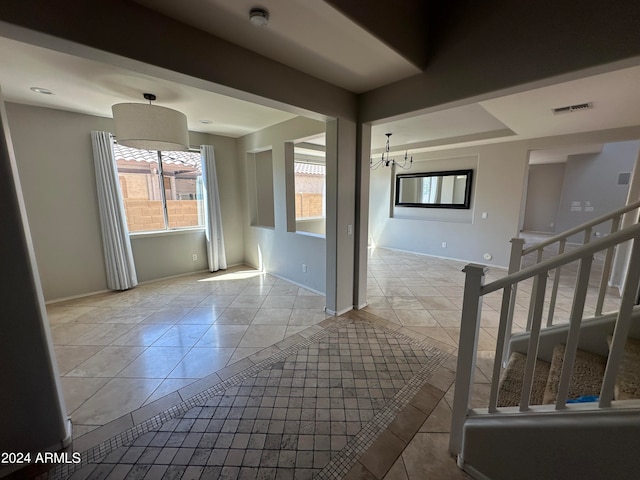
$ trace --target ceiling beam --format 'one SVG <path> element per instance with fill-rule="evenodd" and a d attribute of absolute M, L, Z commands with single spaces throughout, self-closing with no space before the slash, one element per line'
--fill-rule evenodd
<path fill-rule="evenodd" d="M 454 0 L 443 17 L 443 23 L 436 32 L 432 31 L 432 42 L 428 64 L 423 73 L 361 94 L 359 112 L 362 121 L 374 123 L 463 104 L 582 77 L 640 63 L 640 3 L 636 0 L 621 0 L 605 3 L 600 0 L 541 0 L 533 1 L 489 0 L 481 2 Z"/>
<path fill-rule="evenodd" d="M 429 25 L 431 14 L 430 5 L 435 2 L 424 0 L 404 0 L 397 2 L 390 2 L 386 0 L 368 0 L 364 2 L 360 0 L 324 0 L 329 4 L 374 36 L 383 42 L 421 70 L 425 69 L 428 58 L 428 45 Z"/>

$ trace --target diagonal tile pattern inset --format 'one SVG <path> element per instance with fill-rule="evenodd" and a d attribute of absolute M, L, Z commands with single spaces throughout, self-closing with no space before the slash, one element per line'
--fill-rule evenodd
<path fill-rule="evenodd" d="M 409 404 L 416 392 L 449 355 L 369 321 L 350 321 L 345 319 L 336 321 L 307 341 L 263 362 L 266 367 L 249 374 L 241 372 L 229 380 L 225 388 L 213 389 L 183 413 L 161 423 L 123 444 L 109 443 L 113 448 L 98 462 L 86 465 L 71 478 L 101 478 L 126 472 L 126 478 L 144 478 L 152 472 L 160 478 L 252 478 L 276 479 L 297 478 L 340 478 L 355 464 L 358 457 L 393 420 L 402 408 L 413 408 Z M 406 430 L 407 426 L 397 422 L 400 430 Z"/>

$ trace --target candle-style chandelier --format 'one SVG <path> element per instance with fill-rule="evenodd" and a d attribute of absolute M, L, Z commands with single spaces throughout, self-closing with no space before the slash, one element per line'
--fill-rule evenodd
<path fill-rule="evenodd" d="M 380 160 L 374 161 L 372 157 L 370 160 L 370 167 L 372 170 L 376 169 L 381 166 L 387 167 L 392 166 L 398 167 L 404 169 L 410 169 L 412 165 L 412 157 L 408 157 L 408 151 L 405 152 L 404 160 L 401 162 L 396 161 L 389 156 L 390 148 L 390 137 L 393 133 L 386 133 L 386 143 L 385 150 L 382 154 Z"/>

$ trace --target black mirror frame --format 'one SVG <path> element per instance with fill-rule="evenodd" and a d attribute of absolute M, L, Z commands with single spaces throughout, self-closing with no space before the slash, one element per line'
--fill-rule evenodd
<path fill-rule="evenodd" d="M 395 206 L 406 207 L 432 208 L 455 209 L 470 209 L 471 199 L 471 194 L 473 179 L 473 172 L 472 168 L 467 170 L 459 170 L 445 171 L 429 172 L 406 174 L 400 174 L 396 175 L 395 192 Z M 467 175 L 467 179 L 465 189 L 464 204 L 456 204 L 446 203 L 448 204 L 436 203 L 430 204 L 418 203 L 400 202 L 400 180 L 403 178 L 417 178 L 439 176 L 449 176 L 452 175 Z"/>

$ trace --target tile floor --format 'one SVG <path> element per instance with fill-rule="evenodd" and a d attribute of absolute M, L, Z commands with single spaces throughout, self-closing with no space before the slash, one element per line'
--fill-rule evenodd
<path fill-rule="evenodd" d="M 184 396 L 193 393 L 193 384 L 207 377 L 209 383 L 220 381 L 216 372 L 300 332 L 328 317 L 324 312 L 324 297 L 280 279 L 244 267 L 231 269 L 217 274 L 197 274 L 141 285 L 129 291 L 103 294 L 49 305 L 47 309 L 67 409 L 74 421 L 74 436 L 78 437 L 176 391 Z"/>
<path fill-rule="evenodd" d="M 49 311 L 67 405 L 76 426 L 77 445 L 93 446 L 97 440 L 81 443 L 95 427 L 111 422 L 112 436 L 235 375 L 323 331 L 333 322 L 323 313 L 324 298 L 279 279 L 245 269 L 235 269 L 219 275 L 192 275 L 141 286 L 129 292 L 101 295 L 49 306 Z M 340 317 L 339 321 L 355 316 L 446 353 L 455 353 L 458 340 L 464 276 L 461 270 L 465 263 L 381 249 L 371 249 L 369 256 L 368 295 L 369 305 L 362 311 Z M 380 441 L 403 446 L 386 470 L 367 462 L 367 452 L 349 472 L 347 478 L 411 479 L 416 478 L 467 478 L 455 465 L 447 450 L 456 357 L 451 357 L 443 366 L 442 372 L 431 381 L 441 393 L 410 438 L 403 438 L 389 426 Z M 494 350 L 500 298 L 492 295 L 484 300 L 475 393 L 479 405 L 486 399 Z M 514 323 L 517 329 L 525 327 L 528 289 L 520 288 Z M 570 279 L 560 293 L 558 309 L 568 311 Z M 109 478 L 143 478 L 122 467 L 111 472 Z M 198 478 L 199 469 L 173 469 L 177 478 Z M 506 272 L 494 268 L 487 274 L 487 282 L 502 277 Z M 145 478 L 172 478 L 168 468 Z M 154 405 L 158 407 L 143 415 L 138 413 Z M 132 412 L 126 422 L 121 422 L 123 413 Z M 613 294 L 607 301 L 614 304 L 618 301 Z"/>
<path fill-rule="evenodd" d="M 326 327 L 301 344 L 292 346 L 249 370 L 236 375 L 192 401 L 177 407 L 184 412 L 167 421 L 153 420 L 130 441 L 124 438 L 111 441 L 109 452 L 93 450 L 101 460 L 89 462 L 71 478 L 100 478 L 111 475 L 121 478 L 174 478 L 261 478 L 268 479 L 340 478 L 349 472 L 364 452 L 360 465 L 369 465 L 382 479 L 398 455 L 384 462 L 369 450 L 381 447 L 379 439 L 391 434 L 384 431 L 388 427 L 399 435 L 398 446 L 405 446 L 427 415 L 411 405 L 427 410 L 434 407 L 430 389 L 444 395 L 444 391 L 422 385 L 431 377 L 439 378 L 441 370 L 448 372 L 449 382 L 454 381 L 450 371 L 440 365 L 450 356 L 355 314 L 347 318 L 331 320 Z M 369 463 L 366 454 L 373 455 Z"/>

